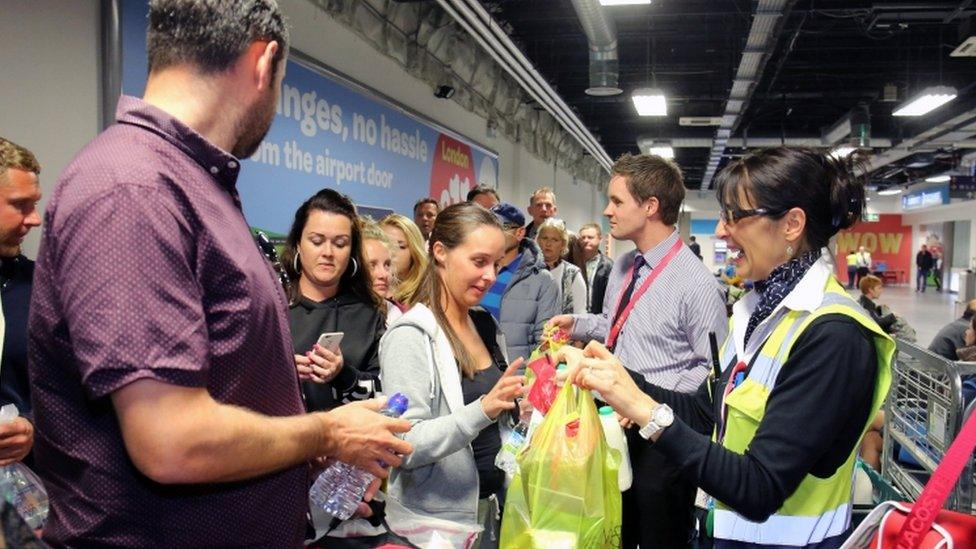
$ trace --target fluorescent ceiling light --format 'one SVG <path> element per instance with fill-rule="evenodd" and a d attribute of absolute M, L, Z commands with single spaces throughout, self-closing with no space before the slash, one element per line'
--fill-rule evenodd
<path fill-rule="evenodd" d="M 638 88 L 632 94 L 632 99 L 639 116 L 667 116 L 667 111 L 666 99 L 663 91 L 659 89 L 649 88 Z"/>
<path fill-rule="evenodd" d="M 878 195 L 883 196 L 892 196 L 900 194 L 903 192 L 903 188 L 889 188 L 878 192 Z"/>
<path fill-rule="evenodd" d="M 600 4 L 604 6 L 636 5 L 648 5 L 652 3 L 652 0 L 600 0 Z"/>
<path fill-rule="evenodd" d="M 921 93 L 912 99 L 905 102 L 893 112 L 893 116 L 922 116 L 941 106 L 957 97 L 957 89 L 945 86 L 936 86 L 924 89 Z"/>
<path fill-rule="evenodd" d="M 830 152 L 830 156 L 838 158 L 844 158 L 848 156 L 856 150 L 856 148 L 852 146 L 846 145 L 841 145 L 836 147 Z"/>
<path fill-rule="evenodd" d="M 939 175 L 926 178 L 925 182 L 938 183 L 946 182 L 951 180 L 951 176 L 947 175 Z"/>
<path fill-rule="evenodd" d="M 674 149 L 669 145 L 652 145 L 649 149 L 649 154 L 659 156 L 663 158 L 670 159 L 674 159 Z"/>

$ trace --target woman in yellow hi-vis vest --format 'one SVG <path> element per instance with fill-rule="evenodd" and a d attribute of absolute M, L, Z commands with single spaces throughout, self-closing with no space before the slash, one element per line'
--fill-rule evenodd
<path fill-rule="evenodd" d="M 813 150 L 781 147 L 752 154 L 729 164 L 717 177 L 717 193 L 722 213 L 715 235 L 726 241 L 735 259 L 737 274 L 755 282 L 755 288 L 734 306 L 729 335 L 712 370 L 695 394 L 677 393 L 629 371 L 598 343 L 582 351 L 564 351 L 573 383 L 596 390 L 640 436 L 629 436 L 630 444 L 653 444 L 710 496 L 708 524 L 716 547 L 839 547 L 849 529 L 853 470 L 861 436 L 882 404 L 889 386 L 894 343 L 845 291 L 834 275 L 834 264 L 826 247 L 831 236 L 859 220 L 865 200 L 863 183 L 855 178 L 848 163 Z"/>

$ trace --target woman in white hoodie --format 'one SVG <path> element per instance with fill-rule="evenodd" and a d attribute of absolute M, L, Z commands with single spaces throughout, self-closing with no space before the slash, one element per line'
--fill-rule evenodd
<path fill-rule="evenodd" d="M 474 203 L 454 204 L 439 213 L 429 241 L 430 262 L 413 307 L 390 327 L 380 344 L 381 373 L 386 391 L 404 393 L 409 399 L 409 408 L 403 416 L 414 424 L 404 438 L 414 446 L 414 452 L 405 458 L 402 466 L 391 473 L 388 493 L 413 511 L 430 516 L 485 527 L 479 542 L 483 548 L 497 545 L 498 523 L 497 494 L 503 489 L 504 475 L 493 463 L 501 444 L 500 426 L 509 427 L 515 398 L 522 393 L 524 378 L 515 374 L 521 359 L 508 366 L 499 329 L 490 314 L 476 306 L 495 281 L 497 265 L 504 252 L 505 240 L 500 225 L 493 214 Z"/>

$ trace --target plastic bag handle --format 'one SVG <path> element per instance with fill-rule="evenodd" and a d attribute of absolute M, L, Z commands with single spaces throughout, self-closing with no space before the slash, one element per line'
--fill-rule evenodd
<path fill-rule="evenodd" d="M 934 522 L 976 447 L 976 413 L 971 413 L 958 435 L 952 443 L 913 506 L 898 535 L 895 545 L 896 549 L 917 549 Z"/>

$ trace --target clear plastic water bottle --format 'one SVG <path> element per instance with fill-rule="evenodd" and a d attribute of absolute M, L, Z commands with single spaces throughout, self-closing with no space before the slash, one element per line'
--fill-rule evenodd
<path fill-rule="evenodd" d="M 31 528 L 36 530 L 42 527 L 47 517 L 49 508 L 48 496 L 41 481 L 28 467 L 18 462 L 0 468 L 0 488 L 5 499 L 14 506 L 20 515 Z M 9 404 L 0 408 L 0 424 L 10 423 L 19 417 L 19 412 L 15 404 Z"/>
<path fill-rule="evenodd" d="M 509 477 L 513 477 L 518 471 L 517 456 L 528 439 L 529 423 L 528 417 L 522 417 L 519 422 L 512 430 L 506 438 L 495 460 L 495 466 L 505 472 Z"/>
<path fill-rule="evenodd" d="M 310 491 L 310 499 L 313 504 L 323 509 L 332 516 L 345 521 L 352 516 L 362 501 L 366 490 L 375 477 L 371 474 L 361 469 L 343 462 L 336 462 L 329 467 L 317 478 Z M 380 414 L 390 417 L 399 417 L 405 412 L 408 406 L 408 398 L 400 393 L 396 393 L 389 398 Z"/>

